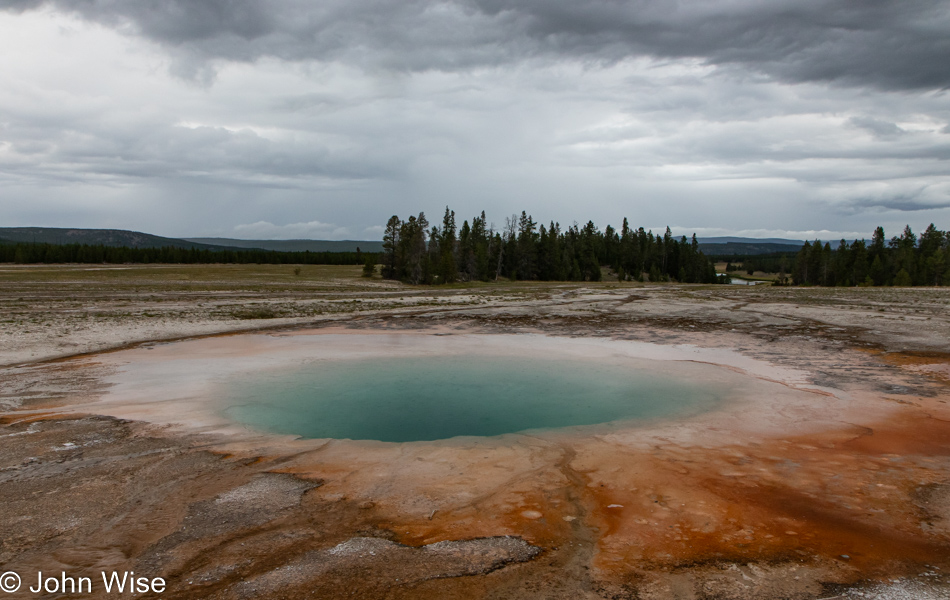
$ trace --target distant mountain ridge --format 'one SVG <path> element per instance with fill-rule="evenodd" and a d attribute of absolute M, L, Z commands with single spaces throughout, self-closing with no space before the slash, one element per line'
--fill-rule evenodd
<path fill-rule="evenodd" d="M 276 251 L 344 252 L 354 252 L 358 249 L 364 252 L 381 252 L 383 248 L 382 241 L 354 240 L 317 240 L 303 239 L 281 240 L 245 240 L 241 239 L 208 237 L 209 238 L 182 238 L 189 242 L 239 248 L 257 248 Z"/>
<path fill-rule="evenodd" d="M 759 244 L 771 244 L 794 245 L 800 247 L 804 244 L 804 240 L 798 240 L 779 238 L 754 238 L 730 236 L 722 236 L 720 237 L 697 237 L 698 242 L 702 244 L 748 243 Z"/>
<path fill-rule="evenodd" d="M 0 242 L 27 243 L 72 244 L 100 245 L 114 247 L 151 248 L 165 247 L 192 248 L 214 250 L 228 249 L 224 246 L 197 243 L 176 238 L 168 238 L 140 232 L 126 230 L 34 227 L 0 227 Z"/>
<path fill-rule="evenodd" d="M 171 247 L 207 250 L 260 250 L 290 252 L 355 252 L 358 248 L 364 252 L 382 252 L 382 241 L 358 240 L 247 240 L 228 238 L 170 238 L 129 230 L 33 227 L 0 227 L 0 242 L 22 243 L 75 244 L 100 245 L 114 247 L 150 248 Z"/>
<path fill-rule="evenodd" d="M 364 240 L 316 240 L 304 239 L 282 240 L 252 240 L 212 237 L 170 238 L 129 230 L 33 227 L 0 227 L 0 242 L 101 245 L 114 247 L 153 248 L 167 246 L 190 249 L 215 250 L 255 249 L 288 252 L 355 252 L 358 248 L 364 252 L 379 252 L 383 250 L 382 241 Z M 779 252 L 796 252 L 804 245 L 803 241 L 774 238 L 757 239 L 730 236 L 697 238 L 701 250 L 708 255 L 752 255 Z"/>
<path fill-rule="evenodd" d="M 804 241 L 796 244 L 788 243 L 760 243 L 759 242 L 738 242 L 708 243 L 700 242 L 699 246 L 701 251 L 708 256 L 747 256 L 767 254 L 782 252 L 787 253 L 796 253 L 803 247 Z"/>

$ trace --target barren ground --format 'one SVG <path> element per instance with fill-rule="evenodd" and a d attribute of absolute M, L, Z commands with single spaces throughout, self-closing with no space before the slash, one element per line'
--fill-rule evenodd
<path fill-rule="evenodd" d="M 509 283 L 425 289 L 358 277 L 359 268 L 290 266 L 20 266 L 0 265 L 0 571 L 94 573 L 122 568 L 169 579 L 167 598 L 729 598 L 950 598 L 950 366 L 950 289 L 823 289 L 728 286 Z M 261 330 L 282 335 L 304 331 L 529 334 L 697 346 L 803 372 L 807 380 L 775 383 L 788 391 L 686 423 L 672 423 L 584 438 L 492 439 L 477 447 L 454 444 L 363 445 L 208 433 L 95 411 L 120 358 L 145 352 L 149 342 Z"/>

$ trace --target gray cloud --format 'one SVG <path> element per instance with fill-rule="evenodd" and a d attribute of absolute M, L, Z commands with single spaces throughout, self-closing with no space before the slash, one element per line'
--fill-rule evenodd
<path fill-rule="evenodd" d="M 82 132 L 70 131 L 48 135 L 53 141 L 23 140 L 12 145 L 13 156 L 29 159 L 29 166 L 17 165 L 9 158 L 0 161 L 0 168 L 23 177 L 54 177 L 60 180 L 82 181 L 94 175 L 121 178 L 165 178 L 198 179 L 223 183 L 275 187 L 299 187 L 315 180 L 363 180 L 392 176 L 393 164 L 382 164 L 363 153 L 355 154 L 311 143 L 302 145 L 276 143 L 248 130 L 233 131 L 219 127 L 188 127 L 150 123 L 134 130 L 114 128 L 108 123 L 89 123 Z M 8 132 L 11 137 L 27 133 L 13 130 Z"/>
<path fill-rule="evenodd" d="M 856 199 L 853 203 L 856 210 L 862 210 L 871 207 L 878 207 L 905 212 L 928 211 L 943 208 L 950 208 L 950 197 L 946 197 L 941 201 L 930 201 L 922 200 L 916 196 L 907 197 L 905 196 L 897 196 L 889 198 L 862 198 Z"/>
<path fill-rule="evenodd" d="M 538 220 L 617 222 L 624 215 L 645 226 L 718 231 L 871 231 L 878 223 L 891 230 L 950 220 L 949 109 L 945 98 L 946 10 L 938 3 L 730 0 L 725 2 L 584 0 L 577 4 L 527 0 L 515 4 L 492 0 L 404 1 L 205 0 L 53 0 L 29 2 L 0 2 L 0 127 L 0 222 L 25 225 L 116 226 L 172 235 L 376 236 L 389 214 L 440 213 L 448 203 L 467 219 L 484 209 L 498 225 L 513 210 L 528 209 Z"/>
<path fill-rule="evenodd" d="M 824 0 L 707 2 L 703 0 L 584 0 L 576 2 L 552 2 L 548 0 L 448 0 L 440 3 L 421 0 L 288 0 L 283 2 L 247 0 L 0 0 L 0 8 L 22 11 L 48 4 L 91 20 L 141 35 L 171 51 L 176 57 L 175 73 L 189 77 L 210 78 L 207 60 L 253 61 L 265 56 L 294 61 L 341 61 L 366 67 L 410 71 L 462 69 L 501 65 L 532 58 L 575 59 L 607 63 L 631 57 L 695 58 L 712 65 L 736 65 L 788 82 L 823 81 L 885 89 L 947 89 L 950 85 L 950 5 L 941 0 Z"/>
<path fill-rule="evenodd" d="M 881 138 L 893 138 L 907 133 L 905 130 L 893 123 L 871 117 L 862 116 L 860 117 L 850 117 L 849 122 L 854 126 L 868 131 Z"/>

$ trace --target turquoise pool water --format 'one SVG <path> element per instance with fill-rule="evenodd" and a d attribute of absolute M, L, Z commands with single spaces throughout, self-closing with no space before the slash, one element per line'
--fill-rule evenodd
<path fill-rule="evenodd" d="M 722 391 L 715 386 L 681 379 L 646 368 L 633 368 L 624 364 L 560 358 L 554 360 L 509 356 L 454 355 L 450 356 L 414 356 L 345 360 L 322 360 L 285 370 L 251 374 L 231 379 L 222 392 L 227 417 L 266 432 L 297 435 L 307 438 L 328 438 L 401 442 L 441 440 L 458 436 L 494 436 L 510 433 L 602 424 L 611 422 L 674 416 L 711 409 L 722 398 Z"/>

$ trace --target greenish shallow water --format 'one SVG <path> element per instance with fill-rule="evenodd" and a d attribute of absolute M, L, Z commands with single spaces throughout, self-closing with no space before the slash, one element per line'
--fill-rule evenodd
<path fill-rule="evenodd" d="M 316 362 L 291 370 L 246 375 L 230 381 L 224 389 L 225 415 L 250 427 L 274 433 L 298 435 L 307 438 L 331 438 L 401 442 L 439 440 L 460 436 L 491 436 L 533 430 L 583 426 L 635 419 L 667 417 L 711 409 L 722 396 L 721 389 L 695 381 L 685 381 L 646 370 L 588 360 L 544 359 L 461 355 L 457 356 L 400 357 Z"/>

